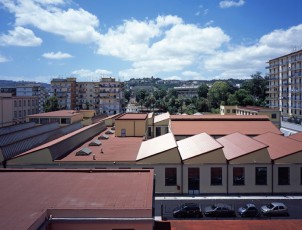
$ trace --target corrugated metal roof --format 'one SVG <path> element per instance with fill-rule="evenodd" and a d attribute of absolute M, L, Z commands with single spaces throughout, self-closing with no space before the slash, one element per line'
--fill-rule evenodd
<path fill-rule="evenodd" d="M 115 120 L 143 120 L 147 119 L 148 115 L 147 113 L 127 113 L 118 118 Z"/>
<path fill-rule="evenodd" d="M 219 120 L 213 121 L 198 121 L 190 120 L 192 121 L 171 120 L 171 129 L 174 135 L 179 135 L 190 136 L 198 134 L 204 132 L 210 135 L 215 136 L 222 136 L 230 134 L 237 132 L 247 135 L 254 135 L 254 136 L 268 132 L 272 132 L 278 134 L 282 134 L 278 128 L 270 121 L 251 121 L 247 120 L 239 121 L 217 121 Z"/>
<path fill-rule="evenodd" d="M 4 127 L 0 128 L 0 136 L 6 134 L 14 132 L 25 129 L 32 127 L 36 126 L 35 125 L 35 123 L 31 122 L 27 123 L 25 123 L 9 126 Z"/>
<path fill-rule="evenodd" d="M 114 218 L 123 217 L 152 218 L 153 170 L 61 170 L 59 171 L 52 170 L 44 171 L 12 170 L 0 171 L 0 182 L 1 186 L 0 195 L 1 199 L 0 220 L 2 230 L 9 229 L 28 229 L 36 221 L 40 221 L 37 226 L 41 225 L 45 218 L 40 218 L 46 211 L 50 210 L 56 213 L 56 217 L 77 217 L 81 216 L 92 217 L 110 217 Z M 65 212 L 55 212 L 63 209 Z"/>
<path fill-rule="evenodd" d="M 269 146 L 268 149 L 271 159 L 273 160 L 277 159 L 302 151 L 302 142 L 279 135 L 277 135 L 273 133 L 267 133 L 254 137 L 254 139 L 263 143 Z"/>
<path fill-rule="evenodd" d="M 177 142 L 178 147 L 182 160 L 190 159 L 191 158 L 222 148 L 223 146 L 209 135 L 205 133 L 201 133 L 191 137 L 178 141 Z"/>
<path fill-rule="evenodd" d="M 170 113 L 168 112 L 158 115 L 157 114 L 154 118 L 154 123 L 157 123 L 165 120 L 170 119 Z"/>
<path fill-rule="evenodd" d="M 224 154 L 227 160 L 231 160 L 245 155 L 256 151 L 267 147 L 267 145 L 253 139 L 242 134 L 238 133 L 234 133 L 217 139 L 218 142 L 224 146 L 223 149 Z"/>
<path fill-rule="evenodd" d="M 142 142 L 138 153 L 137 156 L 136 160 L 140 160 L 151 156 L 156 155 L 160 153 L 177 147 L 177 143 L 176 142 L 173 134 L 172 133 L 168 133 L 161 136 Z"/>

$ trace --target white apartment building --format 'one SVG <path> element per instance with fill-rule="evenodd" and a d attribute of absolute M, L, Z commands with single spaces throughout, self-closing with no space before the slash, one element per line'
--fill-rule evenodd
<path fill-rule="evenodd" d="M 277 58 L 269 60 L 267 68 L 269 71 L 269 81 L 268 92 L 269 96 L 268 99 L 270 108 L 275 108 L 281 111 L 282 118 L 296 117 L 302 119 L 302 49 Z"/>

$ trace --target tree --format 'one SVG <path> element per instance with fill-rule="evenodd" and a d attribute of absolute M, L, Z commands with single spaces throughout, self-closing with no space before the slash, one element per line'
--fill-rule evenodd
<path fill-rule="evenodd" d="M 205 84 L 204 83 L 202 84 L 198 87 L 198 94 L 199 98 L 206 98 L 209 90 L 209 87 Z"/>
<path fill-rule="evenodd" d="M 125 90 L 124 96 L 127 101 L 129 102 L 131 97 L 131 90 Z"/>
<path fill-rule="evenodd" d="M 216 81 L 209 90 L 208 93 L 208 99 L 210 103 L 210 104 L 213 108 L 217 108 L 222 104 L 226 104 L 227 100 L 227 98 L 230 88 L 229 84 L 225 82 L 221 81 Z"/>
<path fill-rule="evenodd" d="M 143 101 L 148 97 L 148 93 L 145 89 L 141 89 L 137 91 L 136 96 L 136 101 L 139 102 L 141 101 L 139 100 L 143 100 Z"/>
<path fill-rule="evenodd" d="M 228 97 L 227 101 L 227 105 L 236 106 L 234 105 L 239 105 L 239 103 L 235 94 L 230 94 Z"/>
<path fill-rule="evenodd" d="M 59 110 L 59 106 L 57 98 L 58 97 L 52 96 L 48 98 L 47 99 L 44 106 L 44 111 L 47 112 L 55 111 Z"/>
<path fill-rule="evenodd" d="M 203 96 L 201 99 L 200 97 L 196 103 L 196 108 L 198 112 L 209 112 L 209 103 L 207 98 L 203 98 Z"/>

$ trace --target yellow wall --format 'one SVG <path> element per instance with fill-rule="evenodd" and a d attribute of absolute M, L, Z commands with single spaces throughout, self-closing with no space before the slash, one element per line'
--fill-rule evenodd
<path fill-rule="evenodd" d="M 179 153 L 177 148 L 173 148 L 173 149 L 166 151 L 150 157 L 137 161 L 137 164 L 154 164 L 171 163 L 180 164 L 181 162 L 180 154 Z"/>
<path fill-rule="evenodd" d="M 229 189 L 229 193 L 271 193 L 272 186 L 271 181 L 271 175 L 272 177 L 271 170 L 271 164 L 241 164 L 237 165 L 229 165 L 228 168 Z M 245 172 L 245 185 L 233 185 L 233 168 L 235 167 L 244 167 Z M 256 178 L 255 179 L 256 172 L 255 174 L 256 167 L 267 167 L 267 185 L 257 185 L 255 184 Z"/>
<path fill-rule="evenodd" d="M 126 129 L 126 136 L 144 136 L 146 131 L 146 120 L 117 120 L 115 121 L 116 133 L 115 131 L 116 136 L 121 136 L 121 133 L 122 129 Z"/>
<path fill-rule="evenodd" d="M 302 161 L 302 151 L 299 152 L 294 154 L 291 154 L 291 155 L 275 160 L 276 165 L 277 164 L 282 163 L 295 164 L 300 163 L 301 165 Z"/>
<path fill-rule="evenodd" d="M 7 165 L 14 164 L 51 164 L 53 163 L 52 158 L 50 152 L 48 148 L 44 149 L 42 149 L 38 151 L 31 153 L 15 158 L 11 159 L 7 161 Z"/>
<path fill-rule="evenodd" d="M 226 160 L 223 152 L 222 149 L 217 149 L 219 150 L 212 151 L 208 153 L 200 155 L 196 157 L 188 159 L 184 161 L 184 164 L 213 164 L 226 163 Z"/>
<path fill-rule="evenodd" d="M 251 153 L 234 159 L 229 161 L 230 164 L 241 164 L 258 163 L 268 163 L 268 165 L 271 161 L 267 148 L 265 148 Z"/>

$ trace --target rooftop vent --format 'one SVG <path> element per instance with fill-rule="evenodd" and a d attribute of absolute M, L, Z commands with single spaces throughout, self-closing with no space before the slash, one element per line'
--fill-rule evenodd
<path fill-rule="evenodd" d="M 100 146 L 102 144 L 100 140 L 94 140 L 88 144 L 90 145 L 88 146 Z"/>
<path fill-rule="evenodd" d="M 109 139 L 109 136 L 105 134 L 104 134 L 100 136 L 99 135 L 98 140 L 104 140 Z"/>
<path fill-rule="evenodd" d="M 93 152 L 88 148 L 86 147 L 82 149 L 76 153 L 76 156 L 86 156 L 91 154 Z"/>
<path fill-rule="evenodd" d="M 113 130 L 109 130 L 104 133 L 106 134 L 114 134 L 116 132 Z"/>

